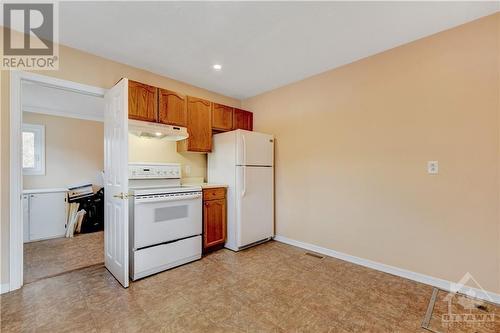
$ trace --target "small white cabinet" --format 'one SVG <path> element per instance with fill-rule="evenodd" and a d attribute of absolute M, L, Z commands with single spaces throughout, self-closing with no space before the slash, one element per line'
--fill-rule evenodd
<path fill-rule="evenodd" d="M 65 237 L 66 225 L 66 191 L 51 192 L 35 191 L 23 194 L 23 209 L 24 239 L 25 242 L 61 237 Z"/>

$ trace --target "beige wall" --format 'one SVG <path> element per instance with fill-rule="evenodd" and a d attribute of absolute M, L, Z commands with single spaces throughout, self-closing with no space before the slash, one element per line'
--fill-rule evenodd
<path fill-rule="evenodd" d="M 129 162 L 136 162 L 170 163 L 180 163 L 182 166 L 182 178 L 191 177 L 202 178 L 206 180 L 206 175 L 207 155 L 198 153 L 177 153 L 177 143 L 174 141 L 169 141 L 165 139 L 147 138 L 129 134 Z"/>
<path fill-rule="evenodd" d="M 23 185 L 24 189 L 66 187 L 72 184 L 86 182 L 94 184 L 101 184 L 99 174 L 104 168 L 104 127 L 102 122 L 55 116 L 35 113 L 23 112 L 23 123 L 45 125 L 45 156 L 46 162 L 45 175 L 32 175 L 23 177 Z"/>
<path fill-rule="evenodd" d="M 60 46 L 59 51 L 59 71 L 39 71 L 40 74 L 104 88 L 110 88 L 123 77 L 160 87 L 170 89 L 181 93 L 211 100 L 220 103 L 236 107 L 240 107 L 240 101 L 181 82 L 143 70 L 119 63 L 71 48 Z M 1 211 L 1 238 L 1 257 L 1 283 L 7 283 L 9 279 L 9 199 L 8 195 L 9 191 L 9 95 L 10 88 L 9 84 L 10 76 L 8 71 L 1 71 L 1 109 L 0 122 L 1 152 Z M 4 34 L 2 29 L 0 35 Z"/>
<path fill-rule="evenodd" d="M 371 260 L 448 280 L 457 281 L 468 271 L 488 290 L 500 293 L 499 146 L 499 35 L 500 14 L 498 14 L 440 33 L 261 95 L 242 102 L 243 106 L 254 112 L 255 130 L 274 133 L 276 137 L 276 220 L 277 234 Z M 426 173 L 426 162 L 430 160 L 439 160 L 440 174 L 432 176 Z"/>
<path fill-rule="evenodd" d="M 497 12 L 497 79 L 500 81 L 500 14 Z M 497 179 L 499 191 L 500 191 L 500 115 L 497 117 L 499 129 L 498 132 L 499 147 L 499 151 L 497 151 L 498 163 L 498 167 L 497 171 L 498 179 Z M 498 257 L 500 261 L 500 192 L 498 195 L 498 200 L 497 204 L 499 216 L 498 221 L 498 240 L 499 238 L 498 247 Z M 497 107 L 500 113 L 500 82 L 497 86 Z M 498 276 L 498 282 L 500 286 L 500 262 L 498 266 L 499 271 Z"/>

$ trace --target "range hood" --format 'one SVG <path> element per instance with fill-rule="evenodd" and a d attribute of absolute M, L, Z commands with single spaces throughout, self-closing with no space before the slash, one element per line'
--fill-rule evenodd
<path fill-rule="evenodd" d="M 178 141 L 183 140 L 188 138 L 188 133 L 186 127 L 181 127 L 157 123 L 133 120 L 129 120 L 128 125 L 129 129 L 129 133 L 133 134 L 140 137 L 156 138 L 161 139 L 165 139 L 171 141 Z"/>

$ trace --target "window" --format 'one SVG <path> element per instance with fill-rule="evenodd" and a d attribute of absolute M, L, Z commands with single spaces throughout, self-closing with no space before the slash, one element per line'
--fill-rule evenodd
<path fill-rule="evenodd" d="M 27 124 L 23 124 L 22 139 L 22 155 L 23 175 L 45 175 L 45 128 L 43 125 Z"/>

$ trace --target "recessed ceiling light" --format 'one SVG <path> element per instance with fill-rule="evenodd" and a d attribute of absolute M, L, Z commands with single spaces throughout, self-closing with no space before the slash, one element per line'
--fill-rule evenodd
<path fill-rule="evenodd" d="M 214 70 L 219 71 L 223 68 L 222 67 L 220 64 L 214 64 L 213 67 Z"/>

